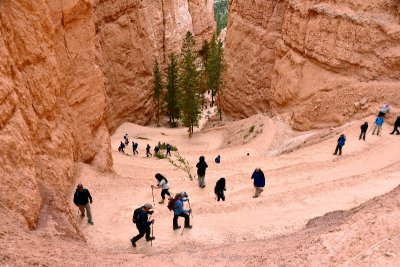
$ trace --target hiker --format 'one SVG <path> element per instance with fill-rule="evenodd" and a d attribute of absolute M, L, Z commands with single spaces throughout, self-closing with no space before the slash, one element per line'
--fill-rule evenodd
<path fill-rule="evenodd" d="M 154 219 L 153 219 L 149 221 L 149 219 L 148 215 L 150 214 L 150 216 L 155 212 L 150 210 L 154 207 L 149 203 L 146 203 L 141 207 L 135 210 L 133 214 L 132 222 L 135 223 L 137 228 L 139 232 L 139 234 L 131 239 L 132 246 L 136 248 L 136 242 L 140 239 L 145 235 L 146 235 L 146 241 L 150 241 L 155 239 L 155 237 L 154 236 L 150 236 L 150 228 L 151 224 L 154 224 Z"/>
<path fill-rule="evenodd" d="M 81 215 L 82 219 L 85 215 L 85 211 L 86 209 L 89 224 L 93 225 L 94 223 L 92 219 L 91 209 L 90 205 L 93 201 L 90 193 L 88 189 L 84 188 L 82 184 L 80 183 L 79 183 L 75 192 L 73 201 L 76 206 L 78 206 L 79 209 L 81 213 Z"/>
<path fill-rule="evenodd" d="M 173 211 L 174 209 L 173 226 L 173 230 L 176 230 L 181 228 L 178 224 L 178 217 L 182 217 L 185 218 L 184 228 L 189 228 L 189 229 L 193 227 L 190 224 L 190 219 L 189 214 L 191 213 L 191 209 L 187 210 L 184 209 L 184 204 L 183 202 L 189 201 L 188 196 L 186 192 L 182 192 L 178 194 L 177 194 L 173 200 L 175 200 L 174 202 L 174 206 Z"/>
<path fill-rule="evenodd" d="M 372 133 L 372 135 L 374 135 L 376 130 L 377 130 L 377 134 L 379 137 L 381 130 L 382 126 L 384 122 L 384 118 L 382 117 L 377 117 L 375 121 Z"/>
<path fill-rule="evenodd" d="M 172 145 L 168 144 L 166 146 L 166 158 L 168 155 L 171 156 L 171 146 Z"/>
<path fill-rule="evenodd" d="M 146 157 L 149 157 L 149 155 L 152 156 L 152 154 L 150 152 L 151 147 L 148 143 L 147 145 L 146 150 Z"/>
<path fill-rule="evenodd" d="M 126 147 L 129 143 L 128 136 L 127 132 L 124 136 L 125 143 Z"/>
<path fill-rule="evenodd" d="M 390 134 L 392 135 L 396 132 L 397 135 L 400 135 L 400 131 L 396 128 L 400 127 L 400 114 L 399 114 L 394 124 L 394 128 L 392 132 Z"/>
<path fill-rule="evenodd" d="M 162 200 L 158 203 L 161 204 L 163 204 L 165 199 L 165 195 L 171 196 L 169 190 L 169 185 L 168 180 L 164 176 L 159 173 L 155 174 L 155 176 L 158 182 L 157 187 L 163 189 L 161 191 L 161 196 Z M 151 187 L 154 188 L 155 186 L 152 185 Z"/>
<path fill-rule="evenodd" d="M 155 146 L 154 150 L 154 154 L 158 154 L 159 150 L 159 147 L 157 146 Z"/>
<path fill-rule="evenodd" d="M 132 142 L 133 155 L 138 154 L 137 147 L 138 149 L 138 143 Z"/>
<path fill-rule="evenodd" d="M 346 140 L 346 138 L 344 134 L 343 135 L 342 133 L 337 141 L 337 145 L 334 153 L 333 154 L 333 155 L 337 155 L 338 151 L 340 156 L 342 153 L 342 148 L 345 144 Z"/>
<path fill-rule="evenodd" d="M 125 153 L 124 148 L 125 150 L 125 144 L 121 141 L 120 145 L 118 149 L 119 152 Z"/>
<path fill-rule="evenodd" d="M 214 192 L 217 197 L 217 201 L 220 201 L 221 198 L 223 202 L 224 200 L 225 202 L 225 198 L 224 191 L 226 191 L 226 182 L 225 178 L 220 178 L 216 183 L 214 190 Z"/>
<path fill-rule="evenodd" d="M 390 110 L 390 105 L 386 103 L 384 104 L 380 107 L 380 112 L 378 113 L 378 117 L 385 117 L 386 113 Z"/>
<path fill-rule="evenodd" d="M 198 183 L 199 187 L 204 188 L 205 188 L 205 176 L 206 168 L 208 168 L 208 166 L 206 162 L 205 161 L 205 157 L 203 156 L 202 155 L 199 159 L 199 161 L 196 166 L 197 168 L 198 179 Z"/>
<path fill-rule="evenodd" d="M 253 198 L 257 198 L 262 191 L 263 193 L 263 188 L 265 185 L 265 177 L 263 172 L 260 168 L 256 168 L 251 177 L 251 179 L 253 179 L 254 180 L 255 194 L 253 197 Z"/>
<path fill-rule="evenodd" d="M 218 164 L 219 164 L 221 160 L 221 156 L 219 155 L 215 158 L 215 162 Z"/>
<path fill-rule="evenodd" d="M 359 138 L 360 141 L 361 139 L 362 137 L 365 142 L 365 140 L 368 127 L 368 122 L 365 122 L 364 124 L 360 126 L 361 132 Z"/>

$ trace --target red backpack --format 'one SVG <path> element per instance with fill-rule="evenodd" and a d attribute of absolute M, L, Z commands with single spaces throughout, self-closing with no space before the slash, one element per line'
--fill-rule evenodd
<path fill-rule="evenodd" d="M 167 206 L 170 211 L 173 211 L 175 207 L 175 202 L 179 199 L 175 198 L 171 198 L 173 197 L 169 198 L 168 204 Z"/>

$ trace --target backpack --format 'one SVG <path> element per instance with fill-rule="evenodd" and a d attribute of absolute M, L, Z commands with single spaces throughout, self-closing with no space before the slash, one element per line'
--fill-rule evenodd
<path fill-rule="evenodd" d="M 142 207 L 135 209 L 133 215 L 132 221 L 135 225 L 136 224 L 138 220 L 138 216 L 142 208 Z"/>
<path fill-rule="evenodd" d="M 170 198 L 168 202 L 168 205 L 167 206 L 170 211 L 173 211 L 175 207 L 175 202 L 178 200 L 174 198 Z"/>

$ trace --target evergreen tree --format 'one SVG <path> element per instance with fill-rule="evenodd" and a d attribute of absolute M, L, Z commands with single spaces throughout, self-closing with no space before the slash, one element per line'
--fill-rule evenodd
<path fill-rule="evenodd" d="M 178 75 L 179 67 L 178 62 L 176 56 L 172 53 L 170 56 L 170 62 L 167 69 L 167 82 L 166 89 L 167 87 L 166 102 L 167 115 L 169 118 L 169 122 L 172 127 L 176 126 L 175 120 L 180 119 L 180 112 L 177 95 L 178 93 Z"/>
<path fill-rule="evenodd" d="M 207 81 L 208 89 L 211 90 L 212 95 L 212 101 L 211 105 L 214 106 L 214 99 L 221 87 L 223 79 L 222 75 L 225 68 L 225 64 L 223 58 L 223 50 L 222 45 L 217 39 L 216 35 L 214 33 L 211 39 L 210 45 L 207 62 L 206 61 L 205 69 L 207 77 Z"/>
<path fill-rule="evenodd" d="M 201 110 L 200 112 L 200 107 L 201 97 L 199 91 L 199 73 L 195 64 L 196 57 L 194 37 L 191 32 L 187 32 L 183 43 L 179 76 L 179 101 L 180 107 L 182 114 L 182 121 L 185 126 L 189 128 L 189 136 L 193 135 L 194 126 L 198 126 Z"/>
<path fill-rule="evenodd" d="M 200 57 L 201 57 L 204 64 L 206 63 L 208 57 L 209 49 L 210 46 L 208 41 L 204 39 L 202 47 L 199 52 Z"/>
<path fill-rule="evenodd" d="M 157 126 L 159 126 L 160 115 L 163 108 L 162 98 L 163 94 L 163 90 L 164 86 L 162 80 L 162 74 L 160 70 L 159 65 L 157 60 L 154 60 L 153 75 L 153 98 L 155 99 L 156 103 L 157 115 L 156 113 L 157 121 Z"/>

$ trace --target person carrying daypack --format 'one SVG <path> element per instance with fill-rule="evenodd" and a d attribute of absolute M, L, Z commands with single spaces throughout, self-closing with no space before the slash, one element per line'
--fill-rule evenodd
<path fill-rule="evenodd" d="M 121 141 L 120 145 L 118 149 L 119 152 L 125 153 L 124 148 L 125 150 L 125 144 Z"/>
<path fill-rule="evenodd" d="M 159 204 L 163 204 L 165 200 L 165 195 L 171 196 L 169 190 L 170 187 L 169 186 L 168 180 L 164 176 L 159 173 L 155 174 L 155 177 L 158 182 L 157 185 L 157 187 L 162 189 L 161 191 L 161 195 L 162 199 L 159 203 Z M 156 187 L 152 185 L 152 188 Z"/>
<path fill-rule="evenodd" d="M 359 138 L 360 141 L 361 139 L 362 137 L 365 142 L 366 135 L 368 128 L 368 122 L 365 122 L 364 124 L 360 126 L 361 132 Z"/>
<path fill-rule="evenodd" d="M 382 126 L 384 122 L 384 118 L 382 117 L 377 117 L 375 121 L 372 133 L 372 135 L 374 135 L 376 130 L 377 130 L 377 134 L 379 137 L 381 130 Z"/>
<path fill-rule="evenodd" d="M 146 157 L 149 157 L 149 155 L 152 156 L 152 154 L 150 152 L 151 147 L 148 143 L 147 145 L 146 148 Z"/>
<path fill-rule="evenodd" d="M 186 192 L 182 192 L 178 194 L 177 194 L 174 199 L 174 205 L 173 209 L 174 213 L 173 222 L 173 230 L 176 230 L 181 228 L 182 227 L 178 225 L 178 218 L 182 216 L 185 220 L 184 227 L 189 229 L 193 227 L 190 224 L 190 219 L 189 214 L 191 213 L 191 209 L 188 210 L 184 209 L 184 202 L 189 201 L 188 196 Z"/>
<path fill-rule="evenodd" d="M 222 201 L 225 201 L 225 198 L 224 191 L 226 191 L 226 182 L 225 178 L 220 178 L 216 183 L 214 190 L 214 192 L 217 197 L 217 201 L 220 201 L 222 198 Z"/>
<path fill-rule="evenodd" d="M 172 145 L 168 144 L 166 146 L 166 156 L 169 156 L 167 155 L 171 156 L 171 146 Z"/>
<path fill-rule="evenodd" d="M 394 124 L 394 128 L 392 132 L 390 134 L 392 135 L 396 132 L 397 135 L 400 135 L 400 131 L 396 128 L 400 127 L 400 113 L 396 120 Z"/>
<path fill-rule="evenodd" d="M 155 239 L 155 237 L 154 236 L 150 236 L 151 229 L 150 228 L 151 224 L 154 224 L 154 219 L 153 219 L 149 221 L 149 214 L 150 216 L 155 212 L 150 210 L 154 207 L 149 203 L 145 203 L 142 207 L 136 209 L 133 214 L 132 221 L 136 226 L 139 232 L 139 234 L 130 240 L 133 247 L 136 247 L 136 242 L 144 236 L 146 235 L 146 241 L 150 241 Z"/>
<path fill-rule="evenodd" d="M 253 182 L 255 189 L 255 194 L 253 197 L 253 198 L 257 198 L 262 191 L 263 193 L 263 188 L 265 185 L 265 176 L 263 172 L 260 168 L 256 168 L 251 177 L 252 180 L 253 178 Z"/>
<path fill-rule="evenodd" d="M 215 158 L 215 161 L 218 165 L 221 161 L 221 156 L 219 155 Z"/>
<path fill-rule="evenodd" d="M 205 157 L 203 156 L 202 155 L 199 159 L 199 161 L 196 166 L 197 168 L 198 179 L 198 183 L 199 187 L 204 188 L 205 188 L 205 178 L 206 168 L 208 168 L 208 166 L 206 162 L 205 161 Z"/>
<path fill-rule="evenodd" d="M 342 133 L 337 141 L 337 145 L 334 153 L 333 154 L 333 155 L 337 155 L 338 151 L 340 156 L 342 153 L 342 148 L 345 144 L 346 140 L 346 138 L 344 134 L 343 135 Z"/>
<path fill-rule="evenodd" d="M 154 150 L 154 154 L 158 154 L 159 150 L 159 147 L 157 146 L 155 146 Z"/>
<path fill-rule="evenodd" d="M 92 218 L 91 209 L 90 205 L 93 201 L 90 193 L 88 189 L 84 188 L 82 184 L 80 183 L 79 183 L 75 192 L 73 201 L 76 206 L 78 206 L 79 209 L 81 213 L 81 217 L 85 217 L 85 209 L 87 214 L 88 219 L 88 223 L 93 225 L 94 224 Z"/>

